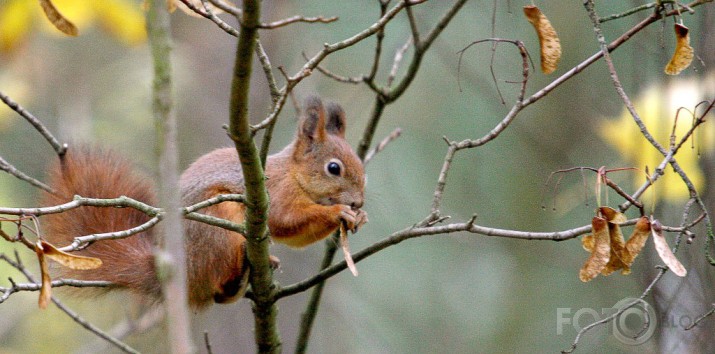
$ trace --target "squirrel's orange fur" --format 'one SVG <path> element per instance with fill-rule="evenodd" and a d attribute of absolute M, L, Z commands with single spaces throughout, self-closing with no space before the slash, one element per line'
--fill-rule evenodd
<path fill-rule="evenodd" d="M 313 97 L 307 100 L 295 140 L 280 152 L 268 157 L 265 170 L 267 178 L 266 186 L 271 200 L 268 225 L 274 241 L 296 247 L 303 247 L 326 237 L 344 222 L 349 229 L 355 230 L 367 221 L 366 213 L 359 208 L 363 205 L 364 175 L 362 163 L 344 139 L 345 117 L 341 108 L 333 103 L 324 108 L 319 98 Z M 234 301 L 243 294 L 249 269 L 245 254 L 245 240 L 244 235 L 199 222 L 185 220 L 189 303 L 198 309 L 214 302 L 222 303 Z M 57 195 L 46 194 L 44 204 L 54 205 L 66 202 L 74 195 L 99 198 L 112 198 L 124 195 L 155 206 L 156 198 L 152 183 L 134 171 L 127 161 L 110 152 L 86 149 L 69 150 L 59 165 L 51 170 L 49 184 L 57 191 Z M 161 288 L 156 276 L 153 258 L 154 228 L 126 239 L 96 242 L 80 252 L 84 255 L 101 258 L 104 265 L 96 270 L 67 273 L 62 275 L 83 279 L 106 280 L 156 300 L 161 299 Z M 215 150 L 199 158 L 181 175 L 180 184 L 183 204 L 190 205 L 220 194 L 244 192 L 242 169 L 234 147 Z M 108 208 L 87 207 L 43 217 L 45 239 L 62 247 L 75 237 L 95 233 L 124 230 L 148 221 L 147 215 L 130 208 Z M 206 214 L 240 223 L 244 221 L 245 205 L 235 202 L 225 202 L 200 210 Z"/>

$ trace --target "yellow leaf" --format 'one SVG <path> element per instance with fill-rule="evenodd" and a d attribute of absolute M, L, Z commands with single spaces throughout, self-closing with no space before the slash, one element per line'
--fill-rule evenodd
<path fill-rule="evenodd" d="M 40 4 L 47 18 L 57 29 L 66 34 L 72 36 L 78 36 L 78 31 L 75 25 L 64 17 L 55 7 L 50 0 L 40 0 Z"/>
<path fill-rule="evenodd" d="M 102 264 L 101 259 L 97 258 L 75 255 L 63 252 L 57 249 L 52 245 L 44 241 L 41 241 L 45 256 L 57 262 L 66 267 L 77 270 L 86 270 L 99 268 Z"/>
<path fill-rule="evenodd" d="M 704 92 L 698 92 L 698 83 L 691 80 L 681 80 L 673 79 L 667 86 L 646 88 L 634 101 L 634 105 L 645 125 L 653 137 L 664 146 L 669 146 L 669 138 L 673 128 L 676 111 L 679 107 L 685 107 L 691 110 L 703 99 Z M 599 130 L 601 137 L 618 151 L 626 164 L 642 169 L 648 166 L 652 169 L 663 161 L 663 155 L 645 139 L 628 111 L 624 109 L 617 120 L 603 120 Z M 705 188 L 705 178 L 700 166 L 701 160 L 697 151 L 713 151 L 715 141 L 710 136 L 702 135 L 702 139 L 695 141 L 699 149 L 691 149 L 689 142 L 679 150 L 676 157 L 679 165 L 687 173 L 696 189 Z M 642 197 L 642 201 L 647 204 L 655 203 L 661 200 L 678 203 L 690 197 L 687 187 L 669 166 L 653 187 L 655 193 L 647 192 Z M 691 116 L 685 111 L 681 111 L 675 131 L 678 141 L 692 126 Z M 632 173 L 632 186 L 638 189 L 646 180 L 642 174 Z M 707 88 L 712 86 L 712 77 L 708 77 Z"/>
<path fill-rule="evenodd" d="M 540 44 L 541 60 L 541 69 L 543 73 L 550 74 L 556 70 L 561 56 L 561 47 L 559 38 L 555 30 L 546 16 L 542 13 L 538 7 L 531 5 L 523 8 L 524 13 L 528 20 L 536 30 Z"/>
<path fill-rule="evenodd" d="M 134 1 L 120 0 L 104 0 L 95 2 L 93 6 L 102 26 L 119 40 L 129 45 L 136 45 L 142 43 L 146 40 L 146 34 L 145 19 L 140 7 Z"/>
<path fill-rule="evenodd" d="M 667 75 L 676 75 L 688 67 L 691 63 L 694 56 L 694 51 L 690 44 L 689 29 L 685 26 L 681 24 L 675 24 L 676 46 L 674 53 L 670 61 L 664 70 Z"/>
<path fill-rule="evenodd" d="M 597 216 L 592 219 L 592 228 L 594 243 L 592 254 L 582 267 L 579 273 L 580 280 L 584 282 L 588 282 L 598 275 L 605 267 L 609 260 L 610 256 L 610 239 L 607 220 Z"/>
<path fill-rule="evenodd" d="M 10 51 L 15 48 L 27 35 L 32 25 L 32 20 L 33 8 L 37 4 L 24 0 L 12 0 L 5 5 L 0 11 L 0 50 L 5 51 Z"/>

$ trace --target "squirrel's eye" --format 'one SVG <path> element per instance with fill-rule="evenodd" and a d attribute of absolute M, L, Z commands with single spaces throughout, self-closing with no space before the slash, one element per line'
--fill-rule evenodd
<path fill-rule="evenodd" d="M 337 176 L 340 176 L 341 171 L 341 167 L 340 164 L 334 161 L 330 161 L 326 166 L 326 171 L 330 174 Z"/>

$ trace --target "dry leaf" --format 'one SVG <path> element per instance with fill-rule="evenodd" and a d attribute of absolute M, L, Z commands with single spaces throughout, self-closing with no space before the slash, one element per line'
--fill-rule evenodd
<path fill-rule="evenodd" d="M 681 263 L 680 263 L 672 252 L 667 243 L 663 234 L 662 226 L 658 220 L 653 220 L 651 223 L 651 231 L 656 249 L 663 262 L 678 276 L 683 277 L 687 274 L 687 271 Z"/>
<path fill-rule="evenodd" d="M 605 268 L 601 272 L 602 275 L 606 276 L 620 269 L 623 269 L 624 275 L 630 273 L 630 267 L 623 262 L 622 259 L 625 248 L 625 244 L 622 232 L 619 225 L 608 220 L 608 226 L 610 241 L 610 258 Z"/>
<path fill-rule="evenodd" d="M 624 214 L 610 207 L 603 206 L 599 208 L 600 213 L 606 218 L 609 223 L 621 224 L 628 220 Z"/>
<path fill-rule="evenodd" d="M 604 216 L 608 222 L 611 252 L 610 253 L 610 258 L 608 263 L 601 273 L 604 275 L 609 275 L 615 271 L 623 268 L 626 275 L 631 270 L 622 262 L 622 258 L 625 248 L 623 235 L 619 225 L 627 220 L 624 214 L 606 206 L 599 207 L 600 214 Z"/>
<path fill-rule="evenodd" d="M 625 251 L 622 256 L 621 259 L 628 268 L 624 267 L 622 274 L 626 274 L 630 273 L 630 267 L 636 257 L 637 257 L 651 232 L 650 221 L 646 216 L 642 216 L 636 224 L 633 232 L 625 246 Z"/>
<path fill-rule="evenodd" d="M 35 248 L 36 253 L 39 261 L 41 273 L 41 285 L 39 298 L 38 305 L 40 309 L 46 309 L 52 296 L 51 291 L 51 279 L 49 274 L 47 262 L 46 262 L 44 250 L 41 243 L 38 241 Z"/>
<path fill-rule="evenodd" d="M 40 0 L 40 4 L 45 14 L 48 19 L 57 29 L 66 34 L 72 36 L 78 36 L 78 31 L 75 25 L 64 17 L 55 7 L 50 0 Z"/>
<path fill-rule="evenodd" d="M 597 216 L 592 219 L 592 228 L 594 244 L 591 255 L 580 270 L 579 275 L 580 280 L 584 282 L 588 282 L 598 275 L 605 267 L 609 260 L 610 256 L 610 239 L 608 226 L 608 222 L 603 218 Z"/>
<path fill-rule="evenodd" d="M 341 223 L 340 230 L 340 239 L 341 247 L 343 251 L 345 260 L 348 267 L 354 276 L 358 276 L 358 272 L 350 253 L 348 241 L 347 236 L 347 229 L 344 223 Z"/>
<path fill-rule="evenodd" d="M 556 70 L 561 56 L 561 47 L 559 38 L 555 30 L 546 16 L 542 13 L 538 7 L 532 5 L 523 7 L 524 13 L 528 20 L 534 27 L 537 33 L 540 42 L 541 60 L 541 69 L 543 73 L 550 74 Z"/>
<path fill-rule="evenodd" d="M 66 267 L 77 270 L 86 270 L 99 268 L 102 264 L 101 259 L 70 254 L 59 250 L 52 245 L 44 241 L 41 241 L 45 256 L 57 262 Z"/>
<path fill-rule="evenodd" d="M 589 235 L 585 235 L 582 239 L 582 247 L 589 253 L 593 251 L 594 245 L 595 243 L 594 238 L 592 234 L 587 234 Z"/>
<path fill-rule="evenodd" d="M 685 26 L 681 24 L 675 24 L 676 46 L 674 53 L 670 61 L 664 70 L 667 75 L 676 75 L 688 67 L 691 63 L 694 56 L 694 51 L 690 44 L 689 29 Z"/>

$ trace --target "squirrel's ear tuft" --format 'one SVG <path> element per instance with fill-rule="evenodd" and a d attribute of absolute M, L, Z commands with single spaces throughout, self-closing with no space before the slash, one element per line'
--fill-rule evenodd
<path fill-rule="evenodd" d="M 325 131 L 324 128 L 326 119 L 325 112 L 321 99 L 316 96 L 309 96 L 304 102 L 303 112 L 300 124 L 299 132 L 300 138 L 306 138 L 311 141 L 319 141 L 323 140 Z"/>
<path fill-rule="evenodd" d="M 327 119 L 325 127 L 326 131 L 330 134 L 338 136 L 342 138 L 345 138 L 346 120 L 345 113 L 341 106 L 335 103 L 332 102 L 328 103 L 326 108 L 327 112 Z"/>

